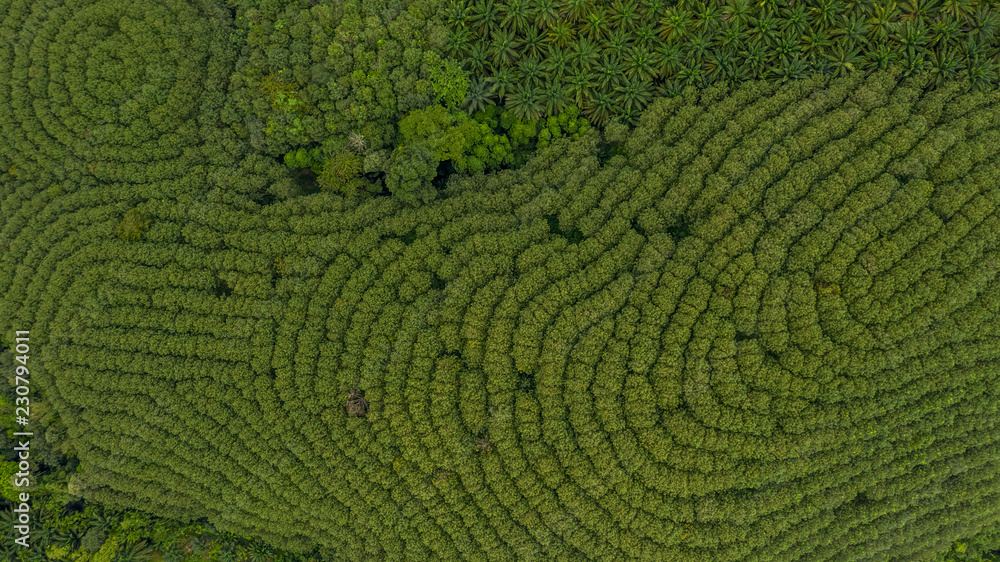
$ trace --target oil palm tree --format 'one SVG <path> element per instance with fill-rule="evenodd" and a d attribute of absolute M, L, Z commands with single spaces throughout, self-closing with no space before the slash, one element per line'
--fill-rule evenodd
<path fill-rule="evenodd" d="M 607 16 L 602 8 L 598 6 L 589 13 L 582 27 L 582 31 L 585 36 L 595 41 L 603 41 L 609 33 L 608 20 Z"/>
<path fill-rule="evenodd" d="M 971 88 L 977 91 L 986 91 L 992 89 L 997 81 L 997 76 L 996 63 L 989 59 L 985 59 L 977 57 L 968 62 L 968 74 Z"/>
<path fill-rule="evenodd" d="M 29 548 L 24 552 L 19 554 L 18 560 L 21 562 L 47 562 L 51 559 L 40 549 L 36 548 Z M 8 558 L 8 560 L 15 560 L 15 558 Z M 39 541 L 43 544 L 47 543 Z"/>
<path fill-rule="evenodd" d="M 871 8 L 875 1 L 876 0 L 844 0 L 844 13 L 857 16 L 864 19 L 870 16 Z"/>
<path fill-rule="evenodd" d="M 603 50 L 612 54 L 618 57 L 623 57 L 628 47 L 632 37 L 631 34 L 621 31 L 617 31 L 612 34 L 610 38 L 606 43 Z"/>
<path fill-rule="evenodd" d="M 898 8 L 895 2 L 884 4 L 877 4 L 872 7 L 872 14 L 867 22 L 871 27 L 869 33 L 869 41 L 871 45 L 877 45 L 881 42 L 886 41 L 895 30 L 899 13 Z"/>
<path fill-rule="evenodd" d="M 687 85 L 692 85 L 697 87 L 701 87 L 704 85 L 705 77 L 705 73 L 700 64 L 683 65 L 677 75 L 677 77 Z"/>
<path fill-rule="evenodd" d="M 749 71 L 747 67 L 739 62 L 734 63 L 723 67 L 723 76 L 727 83 L 733 86 L 749 80 Z"/>
<path fill-rule="evenodd" d="M 742 46 L 744 42 L 748 37 L 749 33 L 744 24 L 732 21 L 728 21 L 723 25 L 721 30 L 717 37 L 717 42 L 720 47 L 725 48 L 738 48 Z"/>
<path fill-rule="evenodd" d="M 614 87 L 615 94 L 613 98 L 619 107 L 639 113 L 651 102 L 652 94 L 646 81 L 626 79 Z"/>
<path fill-rule="evenodd" d="M 666 79 L 676 74 L 680 69 L 684 59 L 680 44 L 670 42 L 661 44 L 654 56 L 653 63 L 657 69 L 657 76 L 662 79 Z"/>
<path fill-rule="evenodd" d="M 471 45 L 472 35 L 466 28 L 462 27 L 453 31 L 449 37 L 446 45 L 445 52 L 449 57 L 460 60 L 465 58 L 468 54 Z"/>
<path fill-rule="evenodd" d="M 737 66 L 739 64 L 736 57 L 736 49 L 731 47 L 723 49 L 719 49 L 710 55 L 705 65 L 708 69 L 706 76 L 710 82 L 723 81 L 725 80 L 730 67 Z"/>
<path fill-rule="evenodd" d="M 723 13 L 719 8 L 716 1 L 711 0 L 697 3 L 693 15 L 694 18 L 693 27 L 695 31 L 704 31 L 710 33 L 714 33 L 719 27 L 723 20 Z"/>
<path fill-rule="evenodd" d="M 522 59 L 517 63 L 517 82 L 522 83 L 526 83 L 534 87 L 540 83 L 544 73 L 541 67 L 540 61 L 538 57 L 529 56 Z"/>
<path fill-rule="evenodd" d="M 573 43 L 575 36 L 575 29 L 569 22 L 560 20 L 554 25 L 550 27 L 547 36 L 551 45 L 558 47 L 567 47 Z"/>
<path fill-rule="evenodd" d="M 462 0 L 454 0 L 445 13 L 449 29 L 457 29 L 465 27 L 470 10 Z"/>
<path fill-rule="evenodd" d="M 623 124 L 633 127 L 637 125 L 641 114 L 642 113 L 631 108 L 624 108 L 617 111 L 616 119 Z"/>
<path fill-rule="evenodd" d="M 542 71 L 551 77 L 561 80 L 566 73 L 569 67 L 569 56 L 566 49 L 556 48 L 552 48 L 548 57 L 543 60 L 541 64 Z"/>
<path fill-rule="evenodd" d="M 608 122 L 614 114 L 614 103 L 610 94 L 606 93 L 600 93 L 590 99 L 583 109 L 583 112 L 589 120 L 597 126 L 602 126 Z"/>
<path fill-rule="evenodd" d="M 979 39 L 975 37 L 968 37 L 961 43 L 961 49 L 967 62 L 973 59 L 980 58 L 984 58 L 990 56 L 990 46 Z"/>
<path fill-rule="evenodd" d="M 504 99 L 508 93 L 512 92 L 515 81 L 514 76 L 515 73 L 513 69 L 506 67 L 502 67 L 497 69 L 492 78 L 491 93 L 500 99 Z"/>
<path fill-rule="evenodd" d="M 841 12 L 843 8 L 841 0 L 818 0 L 812 11 L 812 22 L 813 27 L 823 30 L 827 30 L 833 27 L 837 17 Z"/>
<path fill-rule="evenodd" d="M 790 56 L 794 54 L 799 54 L 802 50 L 798 36 L 796 35 L 794 31 L 789 30 L 789 31 L 784 32 L 778 40 L 773 50 L 778 57 L 785 56 Z"/>
<path fill-rule="evenodd" d="M 777 69 L 774 70 L 775 74 L 781 78 L 781 82 L 784 83 L 790 80 L 797 80 L 803 78 L 808 75 L 809 66 L 799 53 L 795 53 L 794 55 L 781 57 L 781 63 Z"/>
<path fill-rule="evenodd" d="M 973 14 L 966 17 L 967 25 L 966 29 L 971 37 L 975 38 L 984 44 L 988 44 L 992 43 L 997 32 L 1000 27 L 1000 15 L 996 10 L 986 6 L 980 5 Z"/>
<path fill-rule="evenodd" d="M 596 82 L 591 73 L 574 69 L 570 73 L 566 80 L 567 90 L 568 94 L 577 106 L 582 107 L 591 99 L 596 86 Z"/>
<path fill-rule="evenodd" d="M 562 0 L 559 2 L 560 14 L 563 19 L 572 24 L 585 20 L 591 8 L 591 0 Z"/>
<path fill-rule="evenodd" d="M 747 50 L 739 52 L 743 59 L 752 79 L 765 79 L 770 73 L 770 61 L 765 47 L 760 42 L 750 43 Z"/>
<path fill-rule="evenodd" d="M 706 63 L 707 71 L 706 76 L 709 82 L 720 82 L 724 81 L 726 75 L 727 69 L 731 66 L 736 64 L 736 53 L 732 47 L 727 49 L 718 49 L 708 57 Z"/>
<path fill-rule="evenodd" d="M 610 91 L 624 79 L 623 69 L 620 59 L 608 53 L 605 53 L 598 68 L 596 73 L 598 86 L 604 91 Z"/>
<path fill-rule="evenodd" d="M 558 7 L 555 0 L 534 0 L 532 5 L 534 16 L 535 26 L 540 29 L 545 29 L 554 25 L 560 20 Z"/>
<path fill-rule="evenodd" d="M 935 75 L 935 84 L 940 85 L 946 81 L 956 80 L 961 69 L 961 64 L 957 55 L 952 49 L 938 49 L 931 53 L 930 60 L 931 67 L 930 71 Z"/>
<path fill-rule="evenodd" d="M 829 35 L 826 31 L 813 29 L 802 36 L 802 50 L 805 54 L 820 57 L 826 53 L 826 50 L 832 47 L 833 42 Z"/>
<path fill-rule="evenodd" d="M 487 50 L 480 44 L 476 44 L 471 47 L 467 60 L 466 61 L 469 66 L 469 71 L 473 74 L 484 74 L 489 63 L 489 58 Z"/>
<path fill-rule="evenodd" d="M 463 106 L 470 115 L 474 114 L 479 111 L 484 110 L 487 105 L 495 105 L 493 90 L 492 78 L 473 77 L 470 82 L 470 86 L 468 92 L 464 101 Z"/>
<path fill-rule="evenodd" d="M 785 7 L 780 10 L 781 24 L 779 28 L 782 33 L 786 33 L 790 30 L 795 33 L 800 35 L 806 32 L 810 26 L 810 10 L 808 6 L 803 3 L 797 3 L 793 6 Z"/>
<path fill-rule="evenodd" d="M 898 43 L 902 51 L 906 53 L 912 54 L 918 51 L 923 51 L 930 40 L 930 31 L 923 20 L 907 20 L 902 23 L 893 37 Z"/>
<path fill-rule="evenodd" d="M 652 53 L 644 45 L 635 45 L 628 50 L 624 59 L 624 72 L 627 78 L 645 81 L 651 81 L 656 73 L 653 62 L 654 58 Z"/>
<path fill-rule="evenodd" d="M 640 22 L 640 11 L 637 3 L 633 0 L 614 0 L 611 5 L 608 16 L 609 24 L 618 31 L 628 33 L 633 32 L 638 26 Z"/>
<path fill-rule="evenodd" d="M 119 550 L 116 562 L 145 562 L 151 560 L 154 554 L 153 549 L 149 547 L 146 541 L 138 541 L 124 547 Z"/>
<path fill-rule="evenodd" d="M 951 48 L 956 45 L 960 30 L 960 22 L 952 16 L 948 15 L 944 15 L 934 19 L 936 20 L 930 26 L 930 37 L 928 45 L 935 47 L 942 46 L 946 48 Z"/>
<path fill-rule="evenodd" d="M 839 77 L 849 72 L 853 72 L 860 70 L 862 59 L 856 47 L 847 47 L 843 44 L 838 44 L 826 58 L 832 65 L 833 77 Z"/>
<path fill-rule="evenodd" d="M 675 78 L 666 81 L 662 84 L 657 86 L 655 90 L 657 96 L 667 98 L 672 98 L 682 95 L 685 85 L 681 80 Z"/>
<path fill-rule="evenodd" d="M 751 18 L 750 34 L 749 36 L 751 41 L 757 41 L 762 42 L 768 46 L 772 46 L 776 41 L 779 35 L 779 19 L 769 13 L 762 13 L 758 17 Z"/>
<path fill-rule="evenodd" d="M 873 69 L 886 70 L 892 64 L 898 60 L 899 54 L 897 50 L 893 49 L 889 43 L 882 42 L 876 45 L 874 49 L 870 50 L 867 57 L 868 60 L 865 65 L 866 70 L 875 70 Z"/>
<path fill-rule="evenodd" d="M 467 25 L 482 36 L 489 35 L 492 31 L 500 26 L 501 17 L 497 0 L 485 0 L 470 10 L 467 19 Z"/>
<path fill-rule="evenodd" d="M 768 14 L 773 14 L 778 10 L 778 6 L 777 0 L 760 0 L 756 2 L 756 6 L 757 10 L 761 13 Z"/>
<path fill-rule="evenodd" d="M 542 87 L 539 97 L 539 102 L 543 111 L 543 115 L 550 116 L 559 114 L 571 104 L 570 94 L 567 88 L 561 81 L 551 77 Z"/>
<path fill-rule="evenodd" d="M 731 23 L 737 23 L 748 26 L 753 15 L 753 9 L 751 0 L 727 0 L 726 6 L 723 9 L 723 19 Z"/>
<path fill-rule="evenodd" d="M 513 112 L 516 118 L 524 120 L 534 120 L 539 118 L 542 112 L 542 108 L 538 91 L 529 84 L 523 82 L 516 85 L 513 92 L 508 95 L 506 99 L 505 108 Z"/>
<path fill-rule="evenodd" d="M 713 38 L 709 31 L 701 31 L 691 37 L 689 41 L 682 47 L 686 55 L 693 58 L 693 60 L 700 64 L 713 49 Z"/>
<path fill-rule="evenodd" d="M 931 15 L 938 9 L 939 0 L 903 0 L 900 7 L 902 11 L 900 18 L 903 20 L 912 20 L 910 21 L 929 19 Z"/>
<path fill-rule="evenodd" d="M 570 62 L 577 68 L 589 72 L 596 64 L 600 58 L 600 52 L 596 42 L 586 37 L 579 37 L 573 46 L 570 52 Z"/>
<path fill-rule="evenodd" d="M 641 44 L 646 46 L 650 46 L 656 37 L 656 28 L 652 22 L 653 20 L 646 20 L 643 24 L 638 27 L 634 34 L 636 44 Z"/>
<path fill-rule="evenodd" d="M 864 17 L 853 14 L 849 14 L 837 18 L 834 28 L 831 33 L 833 38 L 844 44 L 845 48 L 862 48 L 866 46 L 867 38 L 871 25 L 865 22 Z"/>
<path fill-rule="evenodd" d="M 520 45 L 515 34 L 511 30 L 500 29 L 493 35 L 493 39 L 488 49 L 489 56 L 494 68 L 509 67 L 516 63 L 519 57 L 520 49 Z"/>
<path fill-rule="evenodd" d="M 904 69 L 905 76 L 910 76 L 923 73 L 931 68 L 930 56 L 927 50 L 922 48 L 912 48 L 904 50 L 901 61 Z"/>
<path fill-rule="evenodd" d="M 960 19 L 972 14 L 974 8 L 976 3 L 975 0 L 943 0 L 940 7 L 941 13 L 956 19 Z"/>
<path fill-rule="evenodd" d="M 502 27 L 517 34 L 522 34 L 526 32 L 529 26 L 533 25 L 533 19 L 528 4 L 528 0 L 508 0 L 501 6 L 500 11 L 502 18 Z"/>
<path fill-rule="evenodd" d="M 249 562 L 265 562 L 271 559 L 274 554 L 270 547 L 263 543 L 256 541 L 248 547 L 246 551 Z"/>
<path fill-rule="evenodd" d="M 664 40 L 673 40 L 680 43 L 689 34 L 692 24 L 692 18 L 690 13 L 685 10 L 675 7 L 671 7 L 666 10 L 659 23 L 659 35 Z"/>
<path fill-rule="evenodd" d="M 526 56 L 545 57 L 548 52 L 548 46 L 537 28 L 532 27 L 528 29 L 521 43 L 521 50 Z"/>
<path fill-rule="evenodd" d="M 666 5 L 666 0 L 640 0 L 640 16 L 642 21 L 649 22 L 656 22 L 659 20 Z"/>

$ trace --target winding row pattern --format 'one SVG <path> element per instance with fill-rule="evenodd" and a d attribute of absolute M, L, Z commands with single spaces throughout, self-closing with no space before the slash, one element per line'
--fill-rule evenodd
<path fill-rule="evenodd" d="M 998 521 L 998 371 L 1000 122 L 996 94 L 956 95 L 959 85 L 925 94 L 926 80 L 881 73 L 866 79 L 814 79 L 785 86 L 753 82 L 730 94 L 717 87 L 652 104 L 619 156 L 599 162 L 596 135 L 551 146 L 521 170 L 452 182 L 444 198 L 415 211 L 383 198 L 357 205 L 321 193 L 268 206 L 151 198 L 141 205 L 153 222 L 140 241 L 129 243 L 110 236 L 122 213 L 108 187 L 32 189 L 27 182 L 2 179 L 7 253 L 0 259 L 1 325 L 25 322 L 44 335 L 37 381 L 67 429 L 64 438 L 84 463 L 73 487 L 91 499 L 183 517 L 207 517 L 220 527 L 304 551 L 320 545 L 328 556 L 387 559 L 914 560 Z M 350 388 L 362 389 L 371 406 L 366 417 L 348 417 L 343 404 Z M 28 219 L 53 225 L 32 236 Z"/>
<path fill-rule="evenodd" d="M 206 191 L 206 183 L 224 184 L 226 176 L 217 167 L 230 167 L 245 151 L 235 131 L 222 123 L 239 121 L 224 96 L 236 57 L 224 37 L 231 24 L 224 9 L 207 2 L 171 0 L 165 2 L 106 0 L 5 0 L 0 3 L 0 25 L 4 39 L 0 46 L 0 101 L 0 132 L 5 140 L 0 159 L 3 174 L 22 181 L 82 181 L 84 177 L 121 185 L 122 190 L 136 190 L 133 199 L 149 196 L 167 197 Z"/>

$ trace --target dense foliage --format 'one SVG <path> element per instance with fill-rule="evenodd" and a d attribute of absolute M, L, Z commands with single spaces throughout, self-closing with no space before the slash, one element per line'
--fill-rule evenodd
<path fill-rule="evenodd" d="M 926 559 L 1000 521 L 999 353 L 1000 94 L 964 92 L 962 82 L 931 90 L 928 75 L 903 79 L 895 68 L 866 79 L 817 77 L 789 84 L 750 82 L 730 92 L 719 86 L 652 103 L 633 132 L 617 128 L 556 140 L 517 170 L 450 179 L 439 197 L 413 209 L 397 198 L 346 199 L 325 191 L 261 207 L 240 197 L 156 197 L 157 184 L 59 183 L 1 175 L 0 329 L 28 323 L 41 336 L 32 375 L 66 434 L 46 436 L 79 459 L 81 470 L 69 476 L 69 490 L 91 501 L 185 519 L 204 518 L 217 528 L 304 553 L 318 547 L 324 559 L 463 559 L 831 560 Z M 432 160 L 445 145 L 416 141 Z"/>
<path fill-rule="evenodd" d="M 614 118 L 633 124 L 654 97 L 676 95 L 684 85 L 704 86 L 716 82 L 739 83 L 746 80 L 769 78 L 784 81 L 803 78 L 815 72 L 837 76 L 887 67 L 898 62 L 908 74 L 931 72 L 938 83 L 966 76 L 974 88 L 991 88 L 997 86 L 997 57 L 1000 50 L 1000 14 L 992 2 L 968 0 L 890 2 L 822 0 L 788 2 L 744 0 L 711 1 L 685 0 L 458 0 L 445 12 L 451 33 L 445 53 L 463 61 L 470 73 L 511 110 L 526 118 L 551 115 L 574 102 L 599 126 Z"/>
<path fill-rule="evenodd" d="M 471 0 L 0 0 L 0 370 L 13 372 L 11 329 L 33 330 L 32 550 L 0 540 L 0 558 L 26 561 L 447 559 L 866 560 L 977 559 L 1000 543 L 997 461 L 1000 153 L 997 1 L 963 0 L 884 2 Z M 13 386 L 0 391 L 0 502 L 14 498 Z"/>

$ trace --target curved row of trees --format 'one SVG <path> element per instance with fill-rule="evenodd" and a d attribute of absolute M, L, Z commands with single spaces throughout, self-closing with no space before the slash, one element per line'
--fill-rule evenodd
<path fill-rule="evenodd" d="M 928 91 L 928 79 L 883 72 L 865 79 L 817 77 L 785 86 L 757 81 L 732 90 L 718 86 L 653 103 L 630 136 L 612 126 L 604 136 L 612 152 L 602 156 L 597 131 L 557 140 L 521 168 L 451 181 L 440 198 L 416 210 L 391 197 L 359 202 L 321 193 L 260 207 L 232 195 L 194 199 L 155 197 L 156 183 L 134 186 L 142 202 L 110 183 L 40 187 L 9 175 L 0 179 L 5 251 L 0 260 L 0 327 L 29 324 L 41 336 L 32 377 L 68 431 L 62 442 L 82 463 L 69 485 L 85 499 L 182 518 L 205 518 L 220 530 L 258 537 L 299 553 L 319 548 L 324 557 L 545 559 L 773 560 L 909 558 L 927 557 L 997 521 L 997 317 L 1000 312 L 998 222 L 997 93 L 961 93 L 962 83 Z"/>

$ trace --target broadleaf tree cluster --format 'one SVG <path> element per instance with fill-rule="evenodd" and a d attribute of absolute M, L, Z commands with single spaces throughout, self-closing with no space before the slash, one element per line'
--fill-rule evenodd
<path fill-rule="evenodd" d="M 255 537 L 297 553 L 319 552 L 322 559 L 628 559 L 689 561 L 922 560 L 946 553 L 955 541 L 995 529 L 1000 518 L 1000 395 L 1000 210 L 1000 94 L 967 91 L 968 81 L 927 88 L 933 78 L 892 69 L 870 75 L 683 89 L 681 96 L 652 102 L 633 131 L 617 126 L 554 139 L 520 168 L 453 178 L 417 209 L 400 198 L 349 199 L 327 191 L 260 205 L 250 200 L 251 187 L 211 186 L 200 198 L 154 181 L 0 176 L 0 331 L 26 325 L 39 335 L 31 380 L 45 395 L 52 441 L 80 462 L 67 484 L 73 494 L 102 504 L 189 520 L 204 518 L 220 531 Z M 466 143 L 434 119 L 458 119 L 446 108 L 404 128 L 428 169 L 465 152 Z M 4 118 L 30 124 L 31 112 L 6 109 Z M 400 184 L 420 186 L 426 175 L 399 173 Z M 24 2 L 10 19 L 43 12 Z M 2 155 L 30 167 L 25 150 Z"/>

